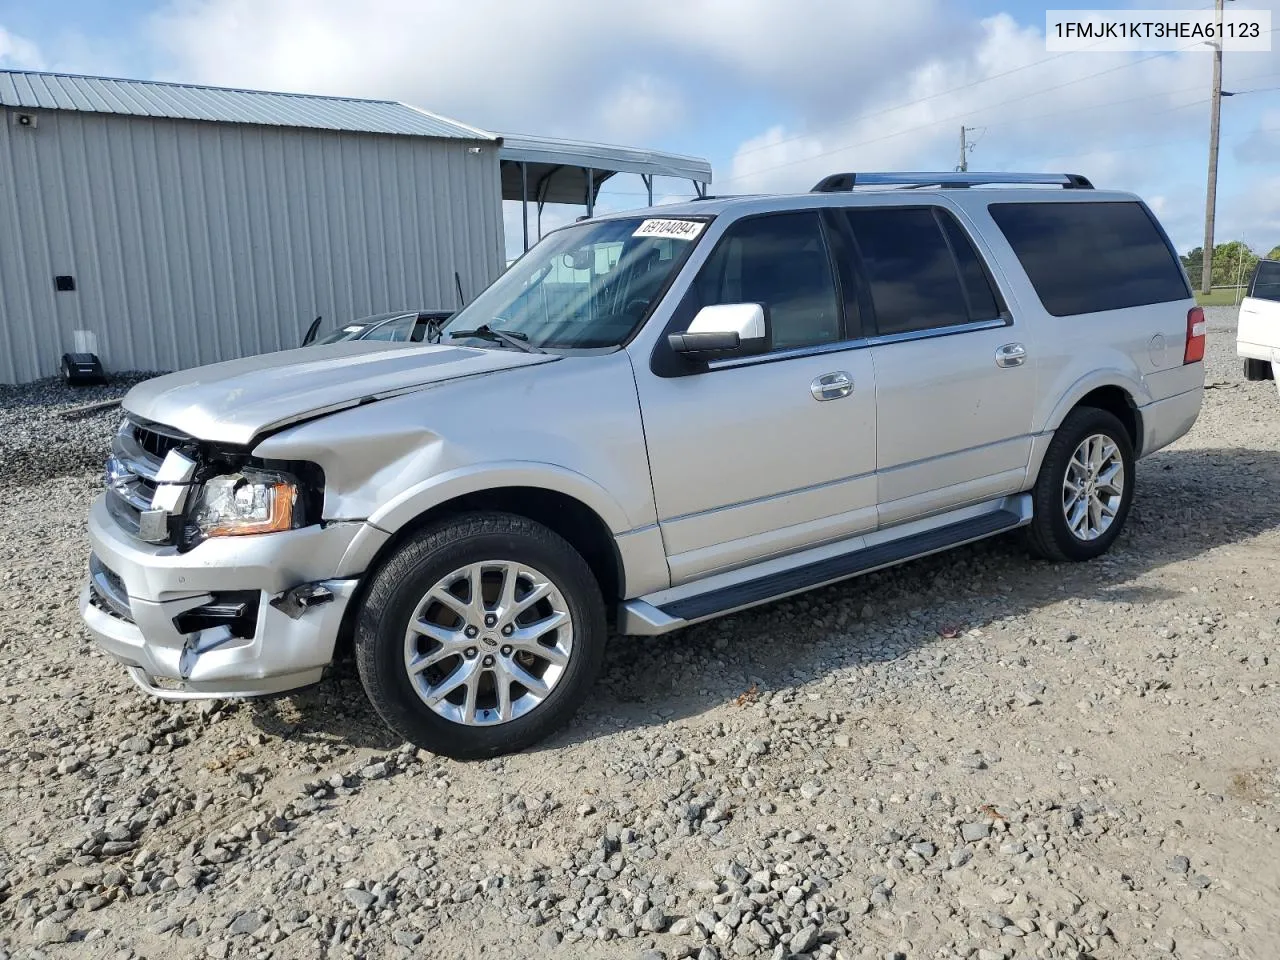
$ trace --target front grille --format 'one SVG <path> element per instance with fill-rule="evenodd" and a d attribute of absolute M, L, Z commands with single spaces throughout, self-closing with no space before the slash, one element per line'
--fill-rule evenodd
<path fill-rule="evenodd" d="M 118 524 L 133 536 L 139 536 L 141 514 L 151 508 L 157 485 L 156 477 L 165 458 L 172 449 L 193 444 L 189 437 L 170 429 L 126 419 L 121 425 L 113 441 L 112 453 L 107 466 L 107 509 Z"/>
<path fill-rule="evenodd" d="M 145 426 L 138 424 L 133 424 L 133 435 L 139 447 L 154 458 L 157 463 L 162 462 L 168 452 L 188 440 L 185 436 L 173 431 L 169 431 L 153 426 Z"/>

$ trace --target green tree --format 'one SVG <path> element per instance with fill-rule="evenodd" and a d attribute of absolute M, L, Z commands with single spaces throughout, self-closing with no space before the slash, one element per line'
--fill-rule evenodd
<path fill-rule="evenodd" d="M 1214 286 L 1234 286 L 1240 283 L 1247 282 L 1259 258 L 1244 241 L 1233 241 L 1215 245 L 1212 264 L 1212 282 Z"/>
<path fill-rule="evenodd" d="M 1273 260 L 1280 260 L 1280 245 L 1276 245 L 1267 255 L 1264 259 Z"/>
<path fill-rule="evenodd" d="M 1198 246 L 1180 258 L 1191 282 L 1198 288 L 1203 267 L 1203 248 Z"/>

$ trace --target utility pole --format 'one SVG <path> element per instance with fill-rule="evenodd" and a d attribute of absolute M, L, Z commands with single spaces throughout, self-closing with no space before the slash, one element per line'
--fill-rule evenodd
<path fill-rule="evenodd" d="M 1216 20 L 1218 29 L 1216 38 L 1212 43 L 1214 50 L 1211 108 L 1205 229 L 1202 263 L 1201 292 L 1210 293 L 1212 281 L 1212 264 L 1215 220 L 1222 86 L 1222 66 L 1223 52 L 1221 29 L 1224 0 L 1215 0 Z"/>
<path fill-rule="evenodd" d="M 957 172 L 967 172 L 968 167 L 967 158 L 967 129 L 963 124 L 960 129 L 960 147 L 959 164 L 957 168 Z"/>

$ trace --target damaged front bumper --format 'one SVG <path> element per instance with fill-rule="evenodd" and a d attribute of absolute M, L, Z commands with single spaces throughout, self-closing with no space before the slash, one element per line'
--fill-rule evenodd
<path fill-rule="evenodd" d="M 316 683 L 330 662 L 344 615 L 358 584 L 358 576 L 344 575 L 344 557 L 363 524 L 358 522 L 309 527 L 272 534 L 211 539 L 183 554 L 171 546 L 153 546 L 130 537 L 111 517 L 101 496 L 93 505 L 89 518 L 90 576 L 80 595 L 80 611 L 84 622 L 101 647 L 124 666 L 136 684 L 148 693 L 171 700 L 272 695 Z"/>

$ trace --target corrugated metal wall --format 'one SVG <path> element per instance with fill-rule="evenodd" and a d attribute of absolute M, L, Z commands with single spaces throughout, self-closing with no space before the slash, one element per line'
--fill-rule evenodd
<path fill-rule="evenodd" d="M 502 270 L 504 251 L 498 157 L 494 144 L 39 110 L 35 129 L 16 126 L 10 110 L 0 126 L 0 382 L 22 382 L 57 373 L 61 354 L 77 347 L 77 331 L 85 331 L 108 370 L 170 370 L 297 345 L 310 320 L 322 314 L 328 325 L 391 309 L 456 307 L 455 268 L 469 299 Z M 73 275 L 75 292 L 55 292 L 54 275 Z"/>

